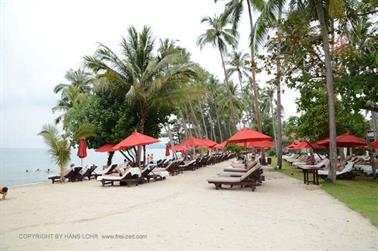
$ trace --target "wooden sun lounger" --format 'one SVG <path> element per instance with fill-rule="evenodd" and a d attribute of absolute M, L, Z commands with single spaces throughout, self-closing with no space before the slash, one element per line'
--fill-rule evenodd
<path fill-rule="evenodd" d="M 80 179 L 80 172 L 82 168 L 83 167 L 76 167 L 69 169 L 65 175 L 64 176 L 65 179 L 68 179 L 68 181 L 73 182 L 78 181 L 76 180 Z M 59 182 L 61 177 L 60 175 L 56 175 L 54 176 L 47 177 L 52 181 L 53 185 L 58 179 Z"/>
<path fill-rule="evenodd" d="M 224 168 L 224 172 L 239 172 L 244 173 L 246 172 L 257 164 L 257 162 L 255 161 L 251 161 L 247 164 L 247 168 L 243 167 L 242 168 L 238 168 L 234 167 Z"/>
<path fill-rule="evenodd" d="M 354 179 L 356 175 L 352 172 L 353 170 L 354 162 L 348 161 L 343 170 L 339 171 L 336 171 L 336 177 L 340 179 Z M 318 170 L 318 175 L 321 177 L 327 177 L 329 172 L 329 169 L 325 170 Z"/>
<path fill-rule="evenodd" d="M 137 187 L 138 184 L 141 176 L 135 177 L 134 178 L 129 169 L 125 174 L 121 175 L 123 176 L 104 175 L 101 177 L 99 177 L 100 182 L 101 180 L 102 186 L 104 186 L 110 184 L 112 187 L 114 184 L 114 182 L 119 182 L 120 185 L 125 184 L 126 184 L 128 187 L 130 183 L 135 183 Z"/>
<path fill-rule="evenodd" d="M 216 189 L 218 190 L 218 189 L 222 188 L 222 185 L 230 185 L 231 189 L 234 185 L 238 185 L 241 187 L 239 188 L 247 187 L 251 187 L 251 191 L 255 191 L 257 184 L 258 186 L 257 182 L 258 180 L 253 176 L 260 172 L 260 165 L 256 165 L 247 172 L 241 177 L 218 177 L 210 178 L 206 181 L 211 184 L 214 184 Z"/>

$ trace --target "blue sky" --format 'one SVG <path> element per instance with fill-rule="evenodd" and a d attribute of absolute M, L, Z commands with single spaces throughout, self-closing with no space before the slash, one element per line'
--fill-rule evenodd
<path fill-rule="evenodd" d="M 31 147 L 36 148 L 45 146 L 38 134 L 43 124 L 51 123 L 56 115 L 52 114 L 51 109 L 57 101 L 57 97 L 52 91 L 55 85 L 64 81 L 64 73 L 71 68 L 76 69 L 82 65 L 82 56 L 93 54 L 98 42 L 104 43 L 114 50 L 118 50 L 121 37 L 125 36 L 127 27 L 134 24 L 138 29 L 145 25 L 150 25 L 157 38 L 171 38 L 179 40 L 179 44 L 191 52 L 193 60 L 199 63 L 208 70 L 223 79 L 221 66 L 218 51 L 209 46 L 200 51 L 196 44 L 197 37 L 205 30 L 205 26 L 200 23 L 201 18 L 208 15 L 212 16 L 222 11 L 222 4 L 214 4 L 213 0 L 176 1 L 172 0 L 148 1 L 98 1 L 75 1 L 69 0 L 63 1 L 31 0 L 0 0 L 0 147 Z M 296 94 L 292 91 L 287 90 L 283 99 L 286 115 L 295 114 L 295 108 L 293 102 Z M 243 18 L 241 25 L 240 49 L 247 52 L 248 23 Z M 269 77 L 263 74 L 259 74 L 260 86 L 264 84 Z"/>

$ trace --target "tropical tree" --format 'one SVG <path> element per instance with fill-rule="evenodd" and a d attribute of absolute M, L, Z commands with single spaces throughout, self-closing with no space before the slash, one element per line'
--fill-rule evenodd
<path fill-rule="evenodd" d="M 59 167 L 60 171 L 61 181 L 64 182 L 65 178 L 64 179 L 65 169 L 66 166 L 70 160 L 70 151 L 72 146 L 77 143 L 80 138 L 86 138 L 91 137 L 95 135 L 93 128 L 90 124 L 82 124 L 79 128 L 75 133 L 71 139 L 67 133 L 60 134 L 56 126 L 47 124 L 43 126 L 42 131 L 38 135 L 42 136 L 49 149 L 48 151 L 51 158 Z"/>
<path fill-rule="evenodd" d="M 236 34 L 241 18 L 242 14 L 245 8 L 244 5 L 247 4 L 248 15 L 249 19 L 250 32 L 249 41 L 252 77 L 252 84 L 254 107 L 257 127 L 260 132 L 262 132 L 262 127 L 261 114 L 258 99 L 258 91 L 256 77 L 257 72 L 256 53 L 256 49 L 257 47 L 255 41 L 253 41 L 253 33 L 254 29 L 252 8 L 253 9 L 261 10 L 263 6 L 264 0 L 228 0 L 225 5 L 225 9 L 222 15 L 222 19 L 229 20 L 232 22 L 233 33 Z M 214 1 L 217 2 L 217 0 Z"/>
<path fill-rule="evenodd" d="M 202 34 L 198 37 L 197 44 L 202 50 L 206 44 L 210 44 L 214 47 L 218 49 L 220 54 L 224 75 L 226 85 L 229 85 L 229 81 L 225 63 L 224 56 L 227 51 L 227 45 L 235 47 L 237 43 L 237 34 L 232 32 L 231 28 L 227 28 L 228 22 L 227 20 L 215 15 L 214 17 L 208 17 L 210 16 L 204 17 L 201 21 L 201 23 L 207 23 L 209 27 L 206 32 Z M 234 106 L 233 108 L 231 93 L 229 93 L 229 99 L 231 110 L 232 126 L 232 130 L 235 131 L 237 122 L 236 113 Z"/>
<path fill-rule="evenodd" d="M 105 78 L 104 85 L 111 89 L 113 85 L 122 85 L 126 93 L 126 100 L 135 107 L 139 123 L 138 129 L 142 133 L 148 132 L 147 127 L 151 123 L 147 123 L 149 118 L 157 114 L 166 120 L 168 116 L 176 110 L 176 105 L 186 101 L 184 97 L 189 98 L 197 92 L 188 85 L 190 79 L 194 74 L 194 69 L 195 65 L 187 60 L 186 54 L 175 51 L 169 53 L 161 47 L 160 52 L 165 52 L 158 55 L 154 55 L 154 39 L 150 28 L 145 26 L 139 34 L 135 27 L 128 27 L 128 38 L 123 38 L 121 43 L 123 60 L 119 57 L 109 48 L 101 44 L 93 57 L 85 57 L 86 65 L 97 73 L 100 78 Z M 140 161 L 140 155 L 141 149 L 138 147 L 137 158 L 138 164 Z"/>
<path fill-rule="evenodd" d="M 60 92 L 61 97 L 56 106 L 55 105 L 52 109 L 53 112 L 62 112 L 55 120 L 56 124 L 63 122 L 63 128 L 66 128 L 68 121 L 70 111 L 74 106 L 78 102 L 88 93 L 90 92 L 94 80 L 92 75 L 83 69 L 79 68 L 79 69 L 75 71 L 71 69 L 65 73 L 65 78 L 69 83 L 61 83 L 55 86 L 54 93 L 59 94 Z"/>
<path fill-rule="evenodd" d="M 243 88 L 243 77 L 245 77 L 249 79 L 250 68 L 248 66 L 249 58 L 249 54 L 240 52 L 234 51 L 228 55 L 229 60 L 226 60 L 227 70 L 228 77 L 234 74 L 237 74 L 239 82 L 240 88 L 240 92 L 242 92 Z"/>

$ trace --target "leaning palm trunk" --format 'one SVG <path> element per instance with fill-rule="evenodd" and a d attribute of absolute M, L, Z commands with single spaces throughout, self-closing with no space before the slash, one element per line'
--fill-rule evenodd
<path fill-rule="evenodd" d="M 256 74 L 255 67 L 256 67 L 254 59 L 254 49 L 253 47 L 254 45 L 251 41 L 250 45 L 251 55 L 251 62 L 252 78 L 253 96 L 255 111 L 255 115 L 257 127 L 260 133 L 261 131 L 262 133 L 262 124 L 261 120 L 259 103 L 258 98 L 258 94 L 256 80 Z M 251 34 L 252 36 L 253 27 L 252 12 L 250 4 L 250 1 L 247 1 L 248 10 L 250 26 Z"/>
<path fill-rule="evenodd" d="M 224 72 L 225 78 L 225 82 L 227 86 L 227 89 L 229 94 L 229 98 L 231 113 L 231 119 L 232 123 L 231 128 L 232 126 L 232 132 L 235 132 L 236 130 L 236 121 L 235 110 L 232 98 L 231 92 L 229 88 L 229 84 L 228 77 L 226 70 L 225 62 L 223 56 L 223 54 L 220 48 L 219 47 L 220 57 L 221 55 L 222 64 Z"/>
<path fill-rule="evenodd" d="M 327 28 L 326 23 L 324 12 L 321 0 L 315 0 L 316 9 L 318 17 L 320 24 L 320 29 L 321 35 L 323 42 L 323 47 L 325 59 L 326 75 L 327 93 L 328 99 L 329 133 L 329 145 L 330 169 L 328 177 L 329 181 L 335 182 L 336 178 L 336 165 L 337 159 L 336 136 L 336 131 L 335 108 L 335 99 L 333 83 L 333 77 L 331 60 L 330 53 L 330 49 L 329 45 Z"/>
<path fill-rule="evenodd" d="M 205 122 L 204 113 L 202 107 L 201 101 L 199 101 L 199 105 L 201 117 L 203 125 L 204 131 L 206 138 L 208 138 L 208 136 L 207 127 Z"/>

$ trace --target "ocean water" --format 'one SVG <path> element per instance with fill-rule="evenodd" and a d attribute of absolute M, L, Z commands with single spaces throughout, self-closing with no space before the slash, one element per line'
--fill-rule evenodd
<path fill-rule="evenodd" d="M 0 148 L 0 185 L 5 186 L 14 186 L 47 181 L 48 175 L 55 174 L 59 174 L 59 168 L 50 158 L 46 149 L 24 148 Z M 107 153 L 98 153 L 91 149 L 87 149 L 87 157 L 83 159 L 83 166 L 87 165 L 96 164 L 99 170 L 107 161 Z M 153 154 L 155 160 L 165 158 L 165 148 L 160 145 L 147 146 L 146 154 Z M 82 161 L 76 155 L 78 149 L 73 149 L 71 152 L 71 159 L 70 163 L 80 166 Z M 123 163 L 124 157 L 119 152 L 115 152 L 113 159 L 113 163 Z M 51 170 L 50 174 L 47 173 L 47 169 Z"/>

